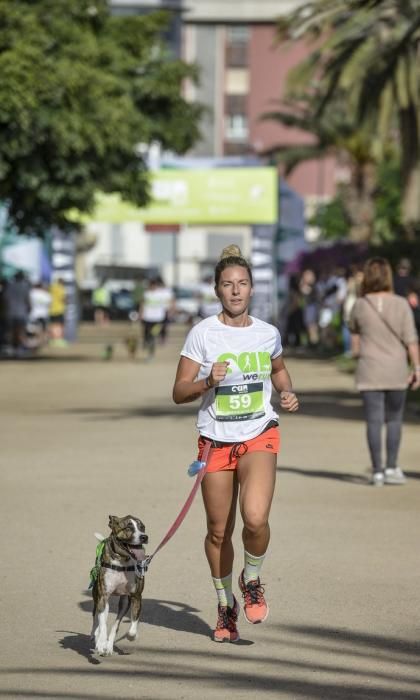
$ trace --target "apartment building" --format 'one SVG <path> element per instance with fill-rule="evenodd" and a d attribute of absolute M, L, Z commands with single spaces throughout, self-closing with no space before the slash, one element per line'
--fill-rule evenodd
<path fill-rule="evenodd" d="M 275 122 L 262 120 L 264 113 L 274 110 L 285 92 L 287 75 L 291 68 L 304 58 L 308 50 L 305 45 L 281 46 L 276 35 L 276 19 L 289 12 L 305 0 L 259 0 L 254 2 L 245 0 L 185 0 L 183 18 L 183 55 L 186 60 L 196 62 L 201 68 L 201 81 L 198 87 L 189 86 L 189 97 L 205 104 L 208 108 L 202 127 L 203 138 L 194 150 L 194 154 L 204 156 L 247 155 L 251 154 L 263 156 L 278 144 L 301 144 L 308 141 L 308 135 L 284 127 Z M 289 185 L 308 201 L 329 198 L 334 191 L 334 163 L 330 158 L 323 161 L 306 163 L 296 169 L 288 180 Z"/>

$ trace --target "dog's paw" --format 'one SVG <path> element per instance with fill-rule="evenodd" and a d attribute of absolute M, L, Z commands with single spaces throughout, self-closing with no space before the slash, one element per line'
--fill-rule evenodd
<path fill-rule="evenodd" d="M 105 650 L 103 654 L 105 656 L 109 656 L 113 655 L 113 642 L 108 641 L 105 646 Z"/>
<path fill-rule="evenodd" d="M 104 642 L 106 643 L 97 644 L 95 649 L 95 653 L 101 656 L 111 656 L 113 653 L 113 645 L 108 642 Z"/>

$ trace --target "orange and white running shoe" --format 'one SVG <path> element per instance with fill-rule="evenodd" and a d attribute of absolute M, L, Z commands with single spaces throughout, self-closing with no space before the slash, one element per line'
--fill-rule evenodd
<path fill-rule="evenodd" d="M 244 573 L 242 570 L 238 583 L 244 600 L 244 614 L 246 621 L 252 624 L 257 624 L 263 622 L 267 619 L 269 612 L 269 608 L 264 597 L 264 589 L 260 582 L 260 579 L 252 580 L 245 584 Z"/>
<path fill-rule="evenodd" d="M 235 597 L 233 608 L 226 606 L 218 606 L 218 617 L 215 629 L 213 635 L 213 640 L 216 642 L 226 642 L 235 643 L 240 639 L 236 624 L 239 613 L 239 605 Z"/>

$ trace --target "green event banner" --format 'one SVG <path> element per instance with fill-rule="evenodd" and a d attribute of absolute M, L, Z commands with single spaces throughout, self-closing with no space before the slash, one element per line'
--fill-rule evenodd
<path fill-rule="evenodd" d="M 98 194 L 96 208 L 90 218 L 81 217 L 84 222 L 105 222 L 109 223 L 140 222 L 148 224 L 274 224 L 278 219 L 277 174 L 275 168 L 263 167 L 248 168 L 222 168 L 203 170 L 162 170 L 151 174 L 151 189 L 152 201 L 146 208 L 139 208 L 122 200 L 119 194 Z"/>

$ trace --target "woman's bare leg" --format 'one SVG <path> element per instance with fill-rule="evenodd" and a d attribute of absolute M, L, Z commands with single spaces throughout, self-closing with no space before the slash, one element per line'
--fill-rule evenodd
<path fill-rule="evenodd" d="M 244 526 L 242 535 L 245 550 L 258 557 L 264 555 L 268 547 L 270 536 L 270 530 L 268 520 L 274 491 L 276 476 L 276 455 L 266 452 L 255 452 L 246 454 L 240 458 L 237 470 L 237 476 L 240 488 L 239 497 L 239 504 Z"/>
<path fill-rule="evenodd" d="M 233 566 L 234 552 L 231 538 L 234 530 L 238 489 L 236 474 L 234 470 L 224 471 L 206 474 L 202 484 L 202 493 L 207 519 L 207 533 L 205 541 L 205 550 L 212 576 L 216 578 L 223 578 L 231 574 Z"/>

